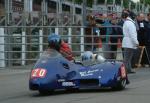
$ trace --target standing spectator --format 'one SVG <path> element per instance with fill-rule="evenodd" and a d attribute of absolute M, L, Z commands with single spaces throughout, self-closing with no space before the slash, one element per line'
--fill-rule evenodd
<path fill-rule="evenodd" d="M 139 43 L 137 39 L 137 33 L 135 23 L 131 18 L 130 15 L 130 11 L 126 10 L 122 12 L 122 18 L 126 20 L 125 21 L 123 25 L 123 34 L 124 36 L 122 42 L 122 46 L 124 50 L 124 61 L 126 68 L 127 72 L 130 73 L 135 73 L 132 71 L 131 62 L 133 56 L 134 50 L 138 47 Z"/>
<path fill-rule="evenodd" d="M 146 45 L 149 46 L 150 46 L 150 13 L 147 14 L 147 18 L 148 22 L 147 20 L 146 33 Z"/>
<path fill-rule="evenodd" d="M 146 42 L 145 42 L 145 46 L 146 46 L 147 54 L 148 54 L 148 59 L 147 60 L 150 60 L 150 13 L 147 14 L 147 19 L 148 21 L 147 20 L 146 33 L 145 33 L 145 40 Z M 150 62 L 150 61 L 148 63 Z M 149 64 L 150 65 L 150 64 Z"/>
<path fill-rule="evenodd" d="M 115 26 L 117 26 L 118 22 L 117 23 L 117 19 L 115 16 L 113 19 L 112 17 L 111 24 L 113 24 L 111 25 L 115 27 L 113 27 L 112 28 L 112 33 L 110 35 L 110 43 L 111 43 L 110 47 L 110 51 L 112 51 L 111 55 L 111 59 L 116 59 L 117 49 L 118 36 L 117 38 L 116 35 L 120 35 L 118 29 L 118 27 L 116 27 Z"/>
<path fill-rule="evenodd" d="M 94 46 L 92 45 L 91 45 L 94 41 L 93 37 L 92 39 L 93 36 L 92 36 L 94 33 L 93 28 L 97 27 L 96 26 L 96 24 L 95 17 L 92 15 L 88 15 L 86 20 L 86 24 L 87 28 L 86 26 L 85 31 L 86 36 L 85 39 L 85 43 L 89 43 L 85 45 L 85 50 L 88 51 L 93 51 Z M 96 29 L 95 28 L 95 30 L 96 30 Z"/>
<path fill-rule="evenodd" d="M 123 28 L 124 20 L 125 19 L 120 19 L 119 21 L 118 19 L 118 24 L 116 25 L 121 26 L 120 29 L 119 27 L 118 30 L 119 35 L 122 35 L 123 37 L 123 32 L 122 28 L 121 28 L 122 26 Z M 121 38 L 121 40 L 122 40 L 122 39 Z"/>
<path fill-rule="evenodd" d="M 143 13 L 139 13 L 136 18 L 135 22 L 137 31 L 137 37 L 139 42 L 139 46 L 145 46 L 146 40 L 146 25 L 147 27 L 146 23 L 147 24 L 145 20 L 145 15 Z M 132 65 L 133 67 L 137 65 L 135 64 L 137 64 L 139 60 L 138 59 L 140 58 L 141 52 L 141 48 L 139 48 L 135 51 L 132 61 Z M 145 50 L 142 56 L 142 58 L 141 65 L 145 66 L 143 65 L 145 65 L 147 60 L 146 59 L 146 53 Z"/>
<path fill-rule="evenodd" d="M 144 46 L 145 44 L 145 37 L 146 27 L 145 29 L 146 25 L 145 16 L 143 13 L 141 13 L 137 15 L 137 18 L 135 24 L 136 22 L 137 36 L 139 42 L 139 46 Z"/>
<path fill-rule="evenodd" d="M 110 51 L 110 47 L 108 43 L 109 43 L 109 35 L 112 34 L 112 30 L 111 26 L 112 26 L 110 19 L 107 14 L 103 14 L 103 22 L 102 26 L 104 26 L 104 28 L 101 28 L 101 32 L 103 32 L 102 36 L 103 34 L 104 36 L 104 38 L 102 38 L 103 46 L 102 47 L 104 48 L 102 48 L 104 52 L 104 57 L 107 59 L 112 59 L 110 57 L 110 53 L 106 52 L 109 51 Z M 103 29 L 103 30 L 102 31 L 102 29 Z"/>

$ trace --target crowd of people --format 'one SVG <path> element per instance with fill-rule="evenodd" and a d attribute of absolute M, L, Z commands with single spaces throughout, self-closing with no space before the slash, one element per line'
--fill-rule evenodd
<path fill-rule="evenodd" d="M 88 15 L 87 18 L 87 24 L 86 22 L 87 27 L 85 35 L 92 35 L 92 31 L 95 36 L 94 39 L 94 44 L 99 43 L 99 39 L 103 40 L 102 41 L 102 44 L 106 44 L 102 46 L 104 50 L 102 51 L 117 51 L 117 44 L 119 36 L 121 37 L 119 38 L 121 38 L 123 34 L 122 33 L 122 29 L 123 23 L 121 18 L 117 17 L 118 16 L 114 13 L 110 14 L 101 14 L 94 16 Z M 105 58 L 110 59 L 112 59 L 116 57 L 116 53 L 105 53 L 104 52 Z M 98 48 L 98 45 L 95 45 L 92 49 L 91 45 L 88 45 L 87 46 L 86 50 L 89 50 L 96 51 L 96 48 Z M 91 40 L 92 38 L 90 36 L 85 38 L 85 43 L 90 43 L 92 44 L 93 41 Z M 92 29 L 94 30 L 89 30 Z M 108 42 L 108 46 L 107 44 Z"/>
<path fill-rule="evenodd" d="M 113 52 L 108 54 L 105 53 L 103 53 L 107 55 L 103 55 L 108 59 L 116 59 L 116 53 L 113 51 L 117 51 L 117 45 L 119 38 L 122 42 L 123 54 L 125 64 L 128 72 L 131 73 L 133 72 L 131 68 L 134 67 L 140 57 L 141 49 L 138 47 L 144 46 L 145 48 L 144 54 L 142 56 L 142 60 L 141 64 L 144 65 L 149 64 L 150 62 L 149 60 L 150 56 L 150 13 L 146 14 L 142 13 L 135 14 L 135 13 L 127 9 L 125 9 L 124 11 L 123 9 L 121 16 L 119 17 L 114 13 L 108 15 L 106 14 L 102 14 L 94 16 L 88 15 L 87 18 L 87 25 L 88 27 L 92 27 L 93 29 L 92 31 L 94 35 L 105 35 L 105 38 L 102 38 L 102 42 L 105 43 L 104 47 L 103 47 L 107 52 L 108 47 L 109 48 L 108 52 L 109 51 Z M 87 43 L 91 42 L 92 41 L 87 39 L 89 38 L 85 39 Z M 96 43 L 100 42 L 96 39 L 94 39 L 94 42 Z M 87 35 L 92 35 L 90 34 L 91 30 L 90 32 L 86 32 Z M 92 48 L 93 52 L 97 47 L 95 45 L 95 48 Z M 98 30 L 99 30 L 99 34 L 95 31 Z M 108 45 L 105 45 L 107 44 L 108 42 Z M 88 46 L 86 47 L 91 47 L 89 46 Z"/>
<path fill-rule="evenodd" d="M 133 65 L 131 65 L 136 63 L 133 63 L 133 61 L 138 59 L 140 54 L 141 53 L 137 50 L 140 46 L 144 46 L 146 49 L 146 53 L 148 54 L 144 57 L 143 62 L 143 64 L 145 64 L 149 63 L 150 53 L 150 13 L 148 13 L 146 17 L 144 13 L 140 13 L 136 15 L 132 12 L 126 9 L 125 10 L 124 9 L 120 18 L 118 18 L 116 14 L 106 15 L 108 14 L 99 15 L 101 16 L 100 18 L 102 19 L 99 19 L 93 16 L 89 15 L 87 17 L 87 29 L 85 34 L 88 35 L 86 34 L 92 35 L 91 32 L 92 31 L 94 35 L 98 35 L 98 37 L 94 38 L 94 42 L 98 43 L 100 37 L 102 40 L 102 42 L 106 44 L 109 44 L 110 48 L 110 52 L 111 50 L 113 53 L 107 57 L 104 58 L 108 59 L 112 58 L 116 59 L 116 55 L 113 51 L 117 51 L 117 46 L 118 40 L 121 40 L 122 44 L 123 56 L 123 61 L 126 67 L 127 72 L 130 73 L 134 73 L 132 70 Z M 48 37 L 48 39 L 49 47 L 53 49 L 53 48 L 60 52 L 67 59 L 71 61 L 75 59 L 73 57 L 71 48 L 69 48 L 68 44 L 67 44 L 61 39 L 59 35 L 53 34 Z M 93 52 L 97 47 L 95 46 L 91 49 L 87 49 L 91 47 L 91 46 L 90 41 L 91 43 L 91 37 L 89 36 L 90 37 L 85 37 L 85 41 L 90 44 L 90 47 L 89 45 L 87 46 L 88 48 L 85 47 L 85 51 L 91 51 Z M 93 53 L 89 52 L 85 52 L 82 59 L 90 59 L 93 57 L 98 57 L 96 56 L 89 56 Z M 105 61 L 104 60 L 100 55 L 98 59 L 101 61 Z M 106 36 L 102 38 L 100 36 L 101 35 Z M 104 45 L 107 46 L 109 45 Z"/>

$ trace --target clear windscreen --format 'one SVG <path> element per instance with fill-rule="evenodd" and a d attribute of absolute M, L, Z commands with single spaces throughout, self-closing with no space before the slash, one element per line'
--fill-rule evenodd
<path fill-rule="evenodd" d="M 46 49 L 48 50 L 44 51 L 40 57 L 41 58 L 56 58 L 61 57 L 61 54 L 57 51 L 53 49 Z"/>

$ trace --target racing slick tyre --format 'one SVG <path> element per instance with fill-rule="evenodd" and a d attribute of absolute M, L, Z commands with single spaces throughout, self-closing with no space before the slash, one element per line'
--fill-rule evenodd
<path fill-rule="evenodd" d="M 53 90 L 39 90 L 39 93 L 42 95 L 48 95 L 53 93 Z"/>
<path fill-rule="evenodd" d="M 67 88 L 66 91 L 69 92 L 78 92 L 79 90 L 79 88 Z"/>
<path fill-rule="evenodd" d="M 113 86 L 112 89 L 115 90 L 121 90 L 125 89 L 127 82 L 127 80 L 125 79 L 121 79 L 114 88 Z"/>

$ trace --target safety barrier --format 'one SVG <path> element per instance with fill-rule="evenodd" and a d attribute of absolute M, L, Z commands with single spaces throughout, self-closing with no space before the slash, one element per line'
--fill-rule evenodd
<path fill-rule="evenodd" d="M 79 57 L 84 51 L 93 51 L 94 53 L 98 53 L 102 55 L 108 59 L 113 59 L 120 58 L 117 60 L 121 60 L 123 59 L 121 56 L 122 55 L 122 51 L 121 49 L 115 50 L 110 50 L 110 46 L 114 45 L 116 49 L 117 49 L 118 42 L 119 44 L 118 40 L 121 40 L 122 36 L 118 34 L 108 35 L 103 34 L 102 30 L 100 29 L 109 28 L 116 28 L 114 27 L 122 28 L 119 26 L 110 26 L 96 27 L 97 29 L 98 27 L 98 31 L 95 31 L 95 27 L 91 27 L 79 26 L 18 26 L 0 26 L 0 67 L 3 67 L 17 65 L 26 65 L 34 63 L 39 58 L 43 51 L 47 49 L 47 44 L 48 46 L 47 39 L 48 35 L 52 33 L 60 34 L 63 39 L 69 44 L 73 51 L 73 53 L 75 57 Z M 118 41 L 111 44 L 109 39 L 113 37 L 114 38 L 121 38 L 116 40 Z M 112 58 L 111 56 L 113 52 L 116 56 Z M 119 56 L 121 57 L 116 57 Z"/>

